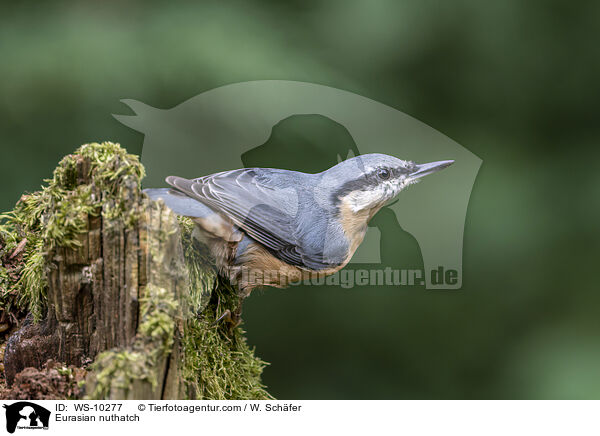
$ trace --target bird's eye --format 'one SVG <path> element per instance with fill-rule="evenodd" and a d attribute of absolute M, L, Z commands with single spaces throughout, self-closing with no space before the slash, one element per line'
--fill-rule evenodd
<path fill-rule="evenodd" d="M 381 180 L 387 180 L 390 178 L 391 174 L 389 170 L 384 168 L 385 169 L 380 169 L 377 173 L 378 178 Z"/>

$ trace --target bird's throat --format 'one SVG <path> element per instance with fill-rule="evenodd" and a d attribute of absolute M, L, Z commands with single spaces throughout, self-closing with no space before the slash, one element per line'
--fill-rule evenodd
<path fill-rule="evenodd" d="M 341 225 L 344 232 L 349 241 L 350 247 L 350 257 L 362 242 L 366 233 L 368 222 L 372 216 L 369 210 L 363 210 L 355 211 L 347 201 L 341 201 L 339 208 L 339 213 Z"/>

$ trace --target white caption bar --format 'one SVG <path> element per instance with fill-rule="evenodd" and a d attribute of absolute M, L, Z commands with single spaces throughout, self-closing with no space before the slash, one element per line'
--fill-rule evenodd
<path fill-rule="evenodd" d="M 3 430 L 22 436 L 39 434 L 34 430 L 44 430 L 43 435 L 55 434 L 66 435 L 105 435 L 137 432 L 141 435 L 170 435 L 183 431 L 191 435 L 234 435 L 303 434 L 379 434 L 434 435 L 523 435 L 542 434 L 546 436 L 571 434 L 582 435 L 600 435 L 600 423 L 597 418 L 600 407 L 600 401 L 140 401 L 0 401 L 3 405 L 2 422 Z"/>

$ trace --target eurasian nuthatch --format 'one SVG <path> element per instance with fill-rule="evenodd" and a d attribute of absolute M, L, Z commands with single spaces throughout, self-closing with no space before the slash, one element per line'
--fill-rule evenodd
<path fill-rule="evenodd" d="M 190 217 L 197 223 L 199 237 L 208 246 L 220 272 L 237 285 L 242 295 L 248 295 L 253 288 L 265 285 L 280 287 L 310 276 L 332 274 L 345 266 L 363 240 L 370 218 L 401 191 L 421 178 L 452 165 L 452 160 L 418 164 L 382 154 L 366 154 L 346 160 L 321 173 L 312 174 L 271 168 L 248 168 L 222 172 L 190 180 L 174 176 L 167 177 L 166 181 L 172 188 L 144 190 L 154 200 L 161 199 L 177 214 Z"/>

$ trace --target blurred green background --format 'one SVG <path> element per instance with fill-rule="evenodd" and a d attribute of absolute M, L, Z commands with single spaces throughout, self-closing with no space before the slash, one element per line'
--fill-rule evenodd
<path fill-rule="evenodd" d="M 349 290 L 311 287 L 258 291 L 245 303 L 244 320 L 250 342 L 270 365 L 263 376 L 273 395 L 282 399 L 391 399 L 600 398 L 600 296 L 598 282 L 600 203 L 600 107 L 599 2 L 525 1 L 480 2 L 476 1 L 252 1 L 231 2 L 81 2 L 58 1 L 51 4 L 29 1 L 0 4 L 0 179 L 0 210 L 10 210 L 22 192 L 36 190 L 62 157 L 83 143 L 105 140 L 118 141 L 132 152 L 140 154 L 144 136 L 118 123 L 110 114 L 130 112 L 118 100 L 129 97 L 159 108 L 170 108 L 205 90 L 233 82 L 264 79 L 302 80 L 341 88 L 377 100 L 412 115 L 457 141 L 484 160 L 473 191 L 465 230 L 463 290 L 430 292 L 420 288 L 362 288 Z M 411 248 L 405 261 L 409 266 L 420 261 Z"/>

